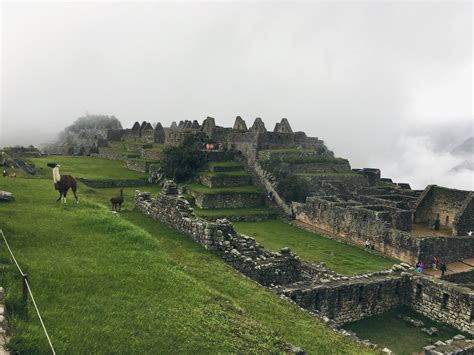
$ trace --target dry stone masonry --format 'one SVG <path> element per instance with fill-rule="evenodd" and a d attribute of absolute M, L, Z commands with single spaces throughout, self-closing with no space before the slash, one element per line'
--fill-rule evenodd
<path fill-rule="evenodd" d="M 149 193 L 137 192 L 135 196 L 135 206 L 141 211 L 155 219 L 170 225 L 221 257 L 234 268 L 263 285 L 278 285 L 292 282 L 301 278 L 301 261 L 288 249 L 283 249 L 278 254 L 266 250 L 252 238 L 237 233 L 230 222 L 224 219 L 214 222 L 210 222 L 194 216 L 193 211 L 188 202 L 183 198 L 177 195 L 178 192 L 175 183 L 167 182 L 162 190 L 154 200 Z"/>
<path fill-rule="evenodd" d="M 348 277 L 337 274 L 321 264 L 301 262 L 288 248 L 284 248 L 278 253 L 269 252 L 252 238 L 237 233 L 230 222 L 225 219 L 210 222 L 194 216 L 193 211 L 188 202 L 178 194 L 178 189 L 173 182 L 169 180 L 154 200 L 149 193 L 137 191 L 135 195 L 135 207 L 153 218 L 171 226 L 218 255 L 237 270 L 265 286 L 271 286 L 274 291 L 291 300 L 303 308 L 321 317 L 326 317 L 339 324 L 345 323 L 382 313 L 391 308 L 406 305 L 435 320 L 450 324 L 461 331 L 473 334 L 472 319 L 474 312 L 474 296 L 468 288 L 456 285 L 444 280 L 436 280 L 426 276 L 414 273 L 414 268 L 406 264 L 395 265 L 392 269 Z"/>

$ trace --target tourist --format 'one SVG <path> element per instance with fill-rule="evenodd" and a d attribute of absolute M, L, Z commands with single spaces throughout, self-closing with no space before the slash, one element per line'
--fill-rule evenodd
<path fill-rule="evenodd" d="M 420 273 L 423 273 L 424 269 L 424 262 L 421 260 L 419 260 L 416 265 L 416 271 Z"/>
<path fill-rule="evenodd" d="M 445 272 L 447 271 L 447 267 L 445 262 L 443 260 L 440 265 L 441 275 L 442 276 L 444 276 Z"/>
<path fill-rule="evenodd" d="M 438 270 L 439 258 L 438 260 L 437 256 L 433 256 L 432 263 L 432 269 L 434 270 Z"/>
<path fill-rule="evenodd" d="M 365 248 L 370 249 L 371 249 L 371 244 L 369 239 L 366 239 L 365 244 Z"/>
<path fill-rule="evenodd" d="M 267 195 L 267 198 L 271 201 L 273 201 L 273 192 L 271 191 L 269 191 Z"/>

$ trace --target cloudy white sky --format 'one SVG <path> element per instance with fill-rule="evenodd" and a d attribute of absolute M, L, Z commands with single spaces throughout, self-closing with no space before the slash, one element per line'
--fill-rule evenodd
<path fill-rule="evenodd" d="M 167 127 L 173 120 L 215 118 L 218 124 L 229 126 L 238 114 L 251 124 L 255 117 L 262 117 L 270 130 L 283 117 L 288 118 L 294 129 L 323 139 L 336 154 L 350 159 L 353 167 L 380 167 L 384 175 L 422 189 L 428 182 L 474 190 L 473 172 L 447 173 L 446 171 L 463 160 L 447 153 L 451 148 L 473 135 L 472 46 L 473 11 L 471 2 L 417 2 L 401 1 L 339 2 L 246 2 L 240 3 L 220 2 L 165 2 L 1 3 L 1 96 L 0 145 L 38 143 L 47 141 L 85 112 L 116 115 L 125 127 L 131 127 L 134 121 L 160 121 Z"/>

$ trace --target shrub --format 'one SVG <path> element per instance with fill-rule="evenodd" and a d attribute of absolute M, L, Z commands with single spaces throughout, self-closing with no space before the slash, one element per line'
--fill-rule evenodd
<path fill-rule="evenodd" d="M 168 146 L 163 149 L 161 163 L 161 168 L 164 175 L 168 178 L 173 179 L 177 182 L 183 182 L 188 180 L 195 175 L 197 171 L 201 169 L 205 163 L 205 155 L 203 151 L 199 149 L 197 144 L 192 137 L 187 137 L 180 146 Z"/>
<path fill-rule="evenodd" d="M 298 180 L 297 176 L 291 173 L 285 172 L 281 172 L 278 176 L 278 182 L 277 189 L 279 194 L 286 202 L 291 203 L 292 201 L 301 202 L 305 202 L 306 196 L 309 195 L 305 184 Z"/>

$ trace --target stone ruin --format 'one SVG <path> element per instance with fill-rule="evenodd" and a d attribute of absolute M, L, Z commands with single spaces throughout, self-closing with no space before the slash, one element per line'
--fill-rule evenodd
<path fill-rule="evenodd" d="M 234 268 L 264 286 L 269 287 L 283 298 L 295 303 L 312 314 L 325 320 L 328 324 L 336 329 L 342 324 L 385 312 L 389 309 L 405 305 L 434 320 L 449 324 L 462 331 L 473 334 L 474 296 L 469 288 L 458 286 L 448 281 L 436 279 L 415 272 L 413 267 L 403 263 L 394 265 L 391 269 L 375 272 L 360 274 L 349 277 L 340 275 L 321 264 L 303 262 L 287 248 L 283 248 L 277 253 L 268 251 L 253 238 L 237 233 L 230 222 L 225 219 L 210 222 L 195 216 L 189 204 L 178 192 L 174 182 L 168 181 L 156 198 L 151 198 L 150 193 L 135 191 L 135 207 L 152 218 L 167 224 L 183 233 L 222 258 Z"/>

